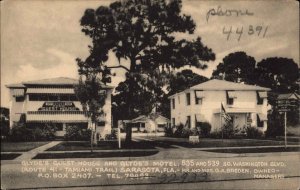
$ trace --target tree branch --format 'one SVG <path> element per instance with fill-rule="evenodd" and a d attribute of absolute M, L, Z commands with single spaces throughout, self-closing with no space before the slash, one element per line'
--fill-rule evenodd
<path fill-rule="evenodd" d="M 106 67 L 111 69 L 116 68 L 122 68 L 129 72 L 131 71 L 126 67 L 124 66 L 120 65 L 118 66 L 114 66 Z"/>

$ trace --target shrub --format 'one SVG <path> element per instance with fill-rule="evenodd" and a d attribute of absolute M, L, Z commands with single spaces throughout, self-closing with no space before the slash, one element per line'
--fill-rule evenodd
<path fill-rule="evenodd" d="M 284 134 L 284 120 L 283 115 L 280 114 L 277 110 L 273 110 L 272 113 L 268 114 L 268 127 L 266 132 L 266 136 L 269 137 L 283 136 Z"/>
<path fill-rule="evenodd" d="M 173 135 L 173 127 L 169 126 L 165 126 L 164 130 L 166 138 L 167 137 L 172 137 Z"/>
<path fill-rule="evenodd" d="M 12 127 L 10 137 L 9 135 L 9 140 L 14 142 L 23 141 L 28 141 L 33 140 L 32 137 L 32 131 L 26 127 L 25 123 L 14 123 Z"/>
<path fill-rule="evenodd" d="M 185 127 L 182 129 L 181 137 L 180 135 L 180 137 L 184 138 L 188 138 L 191 133 L 191 130 L 189 128 Z"/>
<path fill-rule="evenodd" d="M 190 134 L 188 135 L 193 136 L 199 136 L 200 134 L 199 130 L 197 128 L 193 128 L 191 129 L 190 130 Z"/>
<path fill-rule="evenodd" d="M 55 138 L 55 134 L 57 130 L 57 127 L 53 124 L 49 123 L 51 124 L 46 124 L 42 129 L 43 135 L 42 133 L 42 138 L 45 140 L 51 140 Z"/>
<path fill-rule="evenodd" d="M 223 133 L 223 138 L 232 138 L 236 137 L 240 130 L 240 129 L 237 128 L 233 126 L 233 122 L 228 122 L 226 123 L 225 123 L 221 130 L 221 136 Z"/>
<path fill-rule="evenodd" d="M 73 126 L 71 126 L 67 127 L 65 136 L 64 136 L 66 140 L 88 140 L 90 139 L 91 131 L 88 129 L 83 129 L 75 125 Z"/>
<path fill-rule="evenodd" d="M 209 137 L 214 138 L 222 138 L 222 131 L 220 130 L 216 130 L 212 132 L 211 132 L 209 136 Z"/>
<path fill-rule="evenodd" d="M 200 135 L 203 137 L 209 137 L 211 131 L 211 127 L 210 123 L 206 122 L 197 122 L 196 127 L 200 129 Z"/>
<path fill-rule="evenodd" d="M 246 134 L 247 138 L 255 138 L 253 139 L 258 138 L 262 138 L 263 136 L 263 132 L 258 129 L 256 128 L 258 127 L 250 127 L 252 126 L 246 128 Z"/>
<path fill-rule="evenodd" d="M 2 137 L 8 137 L 9 135 L 10 130 L 9 123 L 8 121 L 4 119 L 4 117 L 2 118 L 1 116 L 1 128 L 0 126 L 1 134 L 1 139 L 2 141 Z"/>
<path fill-rule="evenodd" d="M 32 127 L 28 126 L 24 123 L 19 122 L 13 125 L 10 137 L 9 136 L 10 141 L 36 141 L 51 140 L 55 138 L 55 133 L 57 129 L 54 124 L 46 124 L 43 126 L 38 126 Z"/>
<path fill-rule="evenodd" d="M 79 140 L 89 141 L 91 137 L 91 130 L 89 129 L 81 129 L 81 135 L 79 136 Z"/>
<path fill-rule="evenodd" d="M 176 129 L 173 135 L 175 137 L 181 137 L 182 135 L 182 133 L 184 126 L 182 123 L 178 125 L 177 124 Z"/>
<path fill-rule="evenodd" d="M 117 139 L 117 129 L 111 129 L 111 134 L 107 134 L 105 137 L 105 140 L 113 140 Z"/>

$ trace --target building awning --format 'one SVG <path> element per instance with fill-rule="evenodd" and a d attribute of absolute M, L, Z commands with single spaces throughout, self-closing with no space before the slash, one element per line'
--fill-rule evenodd
<path fill-rule="evenodd" d="M 15 97 L 23 97 L 24 95 L 24 89 L 12 89 L 12 96 Z"/>
<path fill-rule="evenodd" d="M 268 120 L 267 115 L 263 114 L 257 114 L 257 115 L 261 121 L 267 121 Z"/>
<path fill-rule="evenodd" d="M 268 96 L 267 97 L 267 92 L 265 91 L 261 91 L 259 92 L 258 93 L 259 97 L 262 98 L 267 98 Z"/>
<path fill-rule="evenodd" d="M 195 116 L 196 122 L 205 122 L 206 120 L 204 115 L 202 114 L 196 114 Z"/>
<path fill-rule="evenodd" d="M 27 91 L 28 94 L 73 94 L 75 93 L 73 88 L 28 88 Z"/>
<path fill-rule="evenodd" d="M 69 114 L 71 113 L 63 114 L 65 113 L 57 114 L 59 113 L 53 114 L 44 114 L 40 112 L 33 113 L 33 112 L 31 113 L 27 113 L 26 118 L 26 122 L 40 122 L 44 123 L 49 122 L 68 123 L 77 123 L 88 122 L 88 118 L 83 114 Z"/>
<path fill-rule="evenodd" d="M 197 99 L 198 97 L 200 99 L 204 97 L 204 95 L 203 91 L 195 91 L 195 95 Z"/>
<path fill-rule="evenodd" d="M 231 98 L 236 98 L 237 96 L 235 91 L 227 91 L 228 97 Z"/>

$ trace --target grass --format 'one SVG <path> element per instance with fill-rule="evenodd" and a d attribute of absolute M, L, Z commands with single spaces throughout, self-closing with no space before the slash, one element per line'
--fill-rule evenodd
<path fill-rule="evenodd" d="M 79 142 L 65 141 L 47 150 L 48 151 L 75 151 L 86 150 L 90 150 L 90 143 L 86 141 Z M 155 147 L 145 141 L 146 142 L 134 142 L 134 141 L 130 144 L 125 144 L 123 141 L 122 144 L 121 149 L 154 149 Z M 116 141 L 100 141 L 97 146 L 94 146 L 93 149 L 96 150 L 112 150 L 119 149 L 118 146 L 118 142 Z"/>
<path fill-rule="evenodd" d="M 47 141 L 44 141 L 40 142 L 1 142 L 1 152 L 25 152 L 41 146 L 46 144 L 50 142 Z"/>
<path fill-rule="evenodd" d="M 187 138 L 180 138 L 160 137 L 155 137 L 153 142 L 159 144 L 166 144 L 170 146 L 175 145 L 184 147 L 189 148 L 197 148 L 218 147 L 229 147 L 250 146 L 280 146 L 284 145 L 284 141 L 273 141 L 269 140 L 251 139 L 211 139 L 205 138 L 201 139 L 200 137 L 200 142 L 197 144 L 190 144 Z M 297 142 L 288 142 L 288 144 L 293 145 L 291 144 L 295 145 L 300 144 Z"/>
<path fill-rule="evenodd" d="M 94 153 L 88 152 L 77 152 L 57 153 L 43 153 L 39 154 L 32 159 L 56 159 L 75 158 L 98 158 L 117 157 L 140 157 L 153 155 L 158 153 L 157 149 L 152 151 L 136 151 L 130 152 L 132 151 L 118 152 L 92 152 Z"/>
<path fill-rule="evenodd" d="M 5 154 L 7 153 L 2 153 L 1 156 L 1 160 L 12 160 L 16 158 L 22 154 L 13 153 L 9 153 Z"/>
<path fill-rule="evenodd" d="M 197 148 L 218 147 L 228 147 L 251 146 L 284 146 L 284 141 L 273 140 L 247 139 L 210 139 L 206 138 L 200 139 L 200 143 L 194 144 L 189 143 L 188 138 L 181 138 L 159 137 L 151 137 L 152 141 L 148 141 L 144 140 L 138 142 L 134 141 L 130 144 L 126 144 L 122 141 L 122 149 L 154 149 L 157 147 L 166 149 L 173 148 L 178 148 L 175 146 L 179 146 L 189 148 Z M 48 151 L 73 151 L 90 150 L 90 146 L 89 142 L 79 142 L 65 141 L 47 150 Z M 113 150 L 118 149 L 118 141 L 100 141 L 98 145 L 94 147 L 94 150 Z M 295 145 L 300 144 L 297 142 L 288 142 L 289 145 Z M 144 138 L 149 138 L 148 136 Z"/>
<path fill-rule="evenodd" d="M 246 148 L 240 149 L 221 149 L 207 150 L 203 150 L 209 152 L 226 153 L 234 153 L 238 154 L 247 153 L 262 153 L 279 152 L 300 152 L 300 148 L 298 147 L 287 147 L 286 149 L 283 147 L 273 147 L 271 148 L 268 147 L 264 148 L 250 148 L 244 149 Z"/>

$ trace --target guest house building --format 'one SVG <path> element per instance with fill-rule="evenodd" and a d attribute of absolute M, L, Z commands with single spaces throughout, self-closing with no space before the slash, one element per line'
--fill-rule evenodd
<path fill-rule="evenodd" d="M 67 126 L 76 125 L 83 128 L 87 128 L 89 123 L 88 119 L 84 113 L 81 104 L 77 98 L 74 91 L 74 85 L 78 84 L 78 79 L 59 77 L 60 78 L 55 78 L 32 81 L 24 82 L 17 84 L 13 84 L 7 85 L 10 91 L 10 126 L 12 127 L 14 123 L 19 122 L 23 117 L 28 127 L 36 127 L 48 124 L 55 125 L 59 131 L 55 132 L 57 136 L 62 136 L 65 134 Z M 103 84 L 103 93 L 107 95 L 104 109 L 104 113 L 97 124 L 96 131 L 98 133 L 102 136 L 111 132 L 111 96 L 112 88 Z"/>
<path fill-rule="evenodd" d="M 222 104 L 226 112 L 231 118 L 235 128 L 243 129 L 243 127 L 248 126 L 256 127 L 262 131 L 266 131 L 267 127 L 267 112 L 269 108 L 267 100 L 267 93 L 270 89 L 258 86 L 231 82 L 214 79 L 197 85 L 175 94 L 169 97 L 171 104 L 171 120 L 172 126 L 177 125 L 181 123 L 191 128 L 195 127 L 197 122 L 206 122 L 210 123 L 212 127 L 211 131 L 219 130 L 223 125 L 221 114 L 222 112 L 221 106 Z"/>

